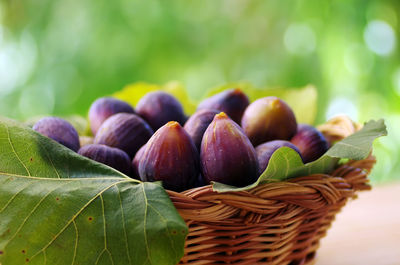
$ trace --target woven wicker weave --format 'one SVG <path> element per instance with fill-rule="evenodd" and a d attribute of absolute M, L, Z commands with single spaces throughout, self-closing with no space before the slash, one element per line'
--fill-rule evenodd
<path fill-rule="evenodd" d="M 262 185 L 248 191 L 223 193 L 213 192 L 211 186 L 206 186 L 185 191 L 180 193 L 168 191 L 170 197 L 176 208 L 189 227 L 189 233 L 185 247 L 185 254 L 180 264 L 202 265 L 209 264 L 238 264 L 242 265 L 265 264 L 289 265 L 312 264 L 320 240 L 325 234 L 335 216 L 345 204 L 349 198 L 355 198 L 357 191 L 370 189 L 367 177 L 375 162 L 375 158 L 371 156 L 364 160 L 358 161 L 351 161 L 340 167 L 330 174 L 317 174 L 293 179 L 289 181 Z M 334 141 L 346 137 L 360 128 L 346 117 L 338 117 L 319 127 L 328 140 Z"/>

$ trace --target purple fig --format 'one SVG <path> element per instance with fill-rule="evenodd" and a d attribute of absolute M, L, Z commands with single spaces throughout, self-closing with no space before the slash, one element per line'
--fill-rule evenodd
<path fill-rule="evenodd" d="M 225 113 L 234 121 L 239 124 L 241 120 L 243 114 L 245 110 L 249 104 L 249 100 L 247 96 L 239 89 L 230 89 L 217 94 L 202 101 L 198 106 L 197 110 L 204 109 L 214 109 Z"/>
<path fill-rule="evenodd" d="M 63 119 L 55 117 L 46 117 L 41 119 L 36 123 L 34 124 L 33 129 L 41 134 L 50 138 L 54 140 L 76 152 L 80 147 L 79 137 L 76 130 L 70 123 Z"/>
<path fill-rule="evenodd" d="M 143 145 L 137 152 L 134 157 L 132 161 L 132 170 L 134 174 L 135 178 L 140 179 L 139 175 L 138 166 L 139 168 L 139 163 L 144 153 L 146 146 L 147 145 Z"/>
<path fill-rule="evenodd" d="M 186 120 L 186 117 L 183 111 L 182 105 L 180 103 L 176 98 L 166 92 L 158 91 L 148 93 L 143 97 L 141 98 L 136 107 L 136 112 L 142 117 L 146 120 L 153 129 L 155 131 L 165 124 L 170 121 L 176 121 L 182 125 L 183 125 Z"/>
<path fill-rule="evenodd" d="M 321 132 L 320 132 L 315 128 L 309 125 L 304 124 L 300 124 L 298 127 L 297 132 L 291 140 L 294 145 L 298 147 L 303 158 L 304 163 L 308 163 L 317 159 L 325 153 L 329 149 L 329 144 Z"/>
<path fill-rule="evenodd" d="M 258 165 L 257 156 L 254 148 L 249 140 L 238 125 L 228 117 L 225 113 L 222 112 L 216 115 L 204 134 L 201 145 L 201 163 L 203 176 L 207 182 L 214 181 L 235 186 L 244 186 L 252 183 L 257 180 L 258 172 Z"/>
<path fill-rule="evenodd" d="M 216 110 L 204 109 L 198 111 L 191 116 L 186 123 L 185 122 L 184 128 L 189 135 L 190 135 L 192 139 L 199 151 L 200 151 L 200 147 L 203 135 L 207 128 L 214 118 L 215 115 L 219 113 L 220 112 Z"/>
<path fill-rule="evenodd" d="M 162 181 L 165 188 L 176 191 L 181 191 L 193 187 L 197 177 L 199 176 L 199 154 L 191 138 L 181 126 L 176 122 L 169 122 L 155 132 L 146 145 L 144 152 L 139 161 L 139 174 L 142 181 Z"/>
<path fill-rule="evenodd" d="M 89 120 L 92 133 L 95 136 L 99 128 L 106 119 L 111 116 L 118 113 L 135 113 L 135 112 L 131 105 L 126 102 L 114 98 L 108 97 L 104 97 L 98 99 L 93 102 L 89 110 Z"/>
<path fill-rule="evenodd" d="M 294 150 L 301 156 L 299 149 L 293 144 L 291 142 L 283 140 L 273 140 L 275 141 L 270 141 L 262 144 L 256 147 L 255 149 L 256 151 L 259 164 L 259 173 L 260 175 L 264 172 L 268 165 L 270 159 L 273 153 L 278 149 L 282 147 L 288 147 L 293 149 Z"/>
<path fill-rule="evenodd" d="M 255 147 L 256 146 L 267 141 L 276 140 L 288 140 L 296 133 L 297 127 L 296 117 L 290 107 L 282 100 L 272 96 L 259 99 L 250 104 L 245 111 L 241 123 L 243 130 Z"/>
<path fill-rule="evenodd" d="M 130 159 L 128 155 L 123 151 L 119 149 L 100 144 L 89 144 L 80 148 L 78 152 L 81 155 L 89 158 L 96 161 L 107 165 L 125 174 L 129 175 L 131 167 L 130 166 Z"/>
<path fill-rule="evenodd" d="M 104 144 L 109 146 L 118 148 L 124 151 L 132 158 L 139 149 L 142 146 L 148 141 L 153 133 L 152 129 L 150 127 L 142 118 L 135 114 L 122 113 L 118 113 L 106 119 L 99 129 L 94 139 L 94 144 Z"/>

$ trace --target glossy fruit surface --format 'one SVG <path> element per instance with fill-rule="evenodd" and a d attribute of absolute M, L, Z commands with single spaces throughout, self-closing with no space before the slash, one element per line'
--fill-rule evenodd
<path fill-rule="evenodd" d="M 137 152 L 134 157 L 132 161 L 132 169 L 134 176 L 136 179 L 140 179 L 139 175 L 138 166 L 139 168 L 139 163 L 144 153 L 146 146 L 147 145 L 143 145 Z"/>
<path fill-rule="evenodd" d="M 193 114 L 184 125 L 184 128 L 189 135 L 190 135 L 192 139 L 199 151 L 200 151 L 200 147 L 203 135 L 207 128 L 214 118 L 215 115 L 219 113 L 219 111 L 215 110 L 206 109 L 202 109 Z"/>
<path fill-rule="evenodd" d="M 294 145 L 298 147 L 302 155 L 304 163 L 308 163 L 317 159 L 325 153 L 329 149 L 329 144 L 325 138 L 322 133 L 312 126 L 304 124 L 299 124 L 296 135 L 290 140 Z"/>
<path fill-rule="evenodd" d="M 142 181 L 162 181 L 164 187 L 171 190 L 180 191 L 188 189 L 193 187 L 199 175 L 199 154 L 191 138 L 181 126 L 176 122 L 169 122 L 154 133 L 146 145 L 144 152 L 139 162 L 139 174 Z"/>
<path fill-rule="evenodd" d="M 165 124 L 170 121 L 176 121 L 182 125 L 185 123 L 186 119 L 182 106 L 176 98 L 166 92 L 158 91 L 148 93 L 143 97 L 141 98 L 136 107 L 136 111 L 139 115 L 145 119 L 152 128 L 155 131 Z"/>
<path fill-rule="evenodd" d="M 124 151 L 132 158 L 139 149 L 142 146 L 148 141 L 153 133 L 153 131 L 150 127 L 142 118 L 135 114 L 122 113 L 118 113 L 110 117 L 102 124 L 97 133 L 94 139 L 94 144 L 104 144 L 109 146 L 118 148 Z"/>
<path fill-rule="evenodd" d="M 115 169 L 120 171 L 125 174 L 129 175 L 131 170 L 130 160 L 128 155 L 123 151 L 117 148 L 110 147 L 105 145 L 97 144 L 89 144 L 80 148 L 78 152 L 81 155 L 89 158 L 96 161 L 107 165 Z"/>
<path fill-rule="evenodd" d="M 79 137 L 77 132 L 75 128 L 67 121 L 63 119 L 56 117 L 46 117 L 41 119 L 36 123 L 34 125 L 32 129 L 38 132 L 43 135 L 48 137 L 54 140 L 76 152 L 80 147 Z"/>
<path fill-rule="evenodd" d="M 202 101 L 198 106 L 197 110 L 206 109 L 212 109 L 220 111 L 218 112 L 223 112 L 227 114 L 232 120 L 239 124 L 241 120 L 243 114 L 245 110 L 249 104 L 249 100 L 247 96 L 239 89 L 230 89 L 217 94 Z"/>
<path fill-rule="evenodd" d="M 254 148 L 249 140 L 238 125 L 223 112 L 216 115 L 204 134 L 201 145 L 201 163 L 203 176 L 207 182 L 214 181 L 239 187 L 247 185 L 256 181 L 258 174 L 258 162 L 256 153 Z"/>
<path fill-rule="evenodd" d="M 115 114 L 120 113 L 135 113 L 135 112 L 132 106 L 126 102 L 114 98 L 108 97 L 104 97 L 98 99 L 93 102 L 89 110 L 89 120 L 92 133 L 96 135 L 97 132 L 102 123 L 109 117 Z"/>
<path fill-rule="evenodd" d="M 275 140 L 288 140 L 296 133 L 297 127 L 296 117 L 290 107 L 282 100 L 273 96 L 259 99 L 250 104 L 243 114 L 241 125 L 245 133 L 253 144 L 255 146 L 268 141 Z"/>
<path fill-rule="evenodd" d="M 256 151 L 259 164 L 259 175 L 260 175 L 264 172 L 268 165 L 270 159 L 273 153 L 278 149 L 282 147 L 288 147 L 293 149 L 294 150 L 301 156 L 299 149 L 293 144 L 291 142 L 284 140 L 273 140 L 275 141 L 270 141 L 257 146 L 255 149 Z"/>

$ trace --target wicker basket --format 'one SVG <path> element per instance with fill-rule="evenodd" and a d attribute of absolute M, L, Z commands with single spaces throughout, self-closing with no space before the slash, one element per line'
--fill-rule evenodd
<path fill-rule="evenodd" d="M 349 198 L 355 198 L 357 191 L 370 189 L 367 177 L 375 162 L 374 157 L 370 156 L 366 159 L 361 161 L 351 161 L 341 166 L 330 174 L 317 174 L 296 178 L 289 181 L 262 185 L 248 191 L 223 193 L 214 192 L 210 186 L 206 186 L 185 191 L 180 193 L 168 191 L 170 197 L 176 208 L 189 227 L 189 233 L 185 246 L 185 253 L 180 264 L 202 265 L 209 264 L 238 264 L 242 265 L 265 264 L 289 265 L 312 264 L 320 239 L 325 235 L 335 216 L 345 204 Z M 346 117 L 338 117 L 319 127 L 326 137 L 331 141 L 343 138 L 355 132 L 359 127 Z"/>

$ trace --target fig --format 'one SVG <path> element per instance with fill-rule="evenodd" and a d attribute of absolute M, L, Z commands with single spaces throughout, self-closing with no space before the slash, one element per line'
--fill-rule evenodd
<path fill-rule="evenodd" d="M 225 113 L 221 112 L 215 116 L 213 120 L 208 127 L 203 136 L 200 155 L 202 171 L 204 177 L 207 182 L 214 181 L 239 187 L 248 185 L 256 181 L 258 174 L 258 162 L 256 152 L 250 141 L 237 124 L 228 117 Z"/>
<path fill-rule="evenodd" d="M 135 114 L 123 113 L 119 113 L 113 115 L 103 122 L 96 135 L 94 139 L 94 144 L 104 144 L 109 146 L 118 148 L 124 151 L 132 158 L 139 149 L 142 146 L 148 141 L 153 133 L 153 131 L 151 128 L 142 118 Z"/>
<path fill-rule="evenodd" d="M 182 125 L 184 124 L 187 118 L 184 113 L 182 106 L 176 98 L 169 94 L 165 92 L 160 91 L 156 91 L 145 94 L 145 96 L 141 98 L 136 107 L 136 111 L 141 117 L 145 119 L 152 128 L 155 131 L 165 124 L 170 121 L 176 121 Z"/>
<path fill-rule="evenodd" d="M 248 106 L 244 113 L 241 121 L 241 125 L 245 133 L 253 144 L 255 146 L 268 141 L 275 140 L 288 140 L 297 132 L 297 124 L 295 116 L 290 107 L 282 100 L 276 97 L 271 96 L 262 98 L 255 101 Z"/>
<path fill-rule="evenodd" d="M 96 161 L 107 165 L 125 174 L 129 175 L 131 168 L 129 156 L 128 157 L 127 153 L 117 148 L 111 147 L 105 145 L 99 144 L 89 144 L 80 148 L 78 152 L 81 155 Z"/>
<path fill-rule="evenodd" d="M 203 135 L 207 128 L 214 118 L 215 115 L 219 113 L 220 112 L 216 110 L 206 109 L 202 109 L 193 114 L 184 125 L 184 128 L 186 131 L 191 137 L 194 143 L 200 152 L 200 147 Z"/>
<path fill-rule="evenodd" d="M 69 148 L 74 151 L 77 152 L 80 147 L 79 137 L 77 132 L 75 128 L 67 121 L 63 119 L 56 117 L 46 117 L 41 119 L 35 123 L 32 129 L 38 132 L 43 135 L 48 137 Z"/>
<path fill-rule="evenodd" d="M 239 89 L 230 89 L 217 94 L 202 101 L 198 106 L 197 110 L 204 109 L 214 109 L 225 113 L 234 121 L 239 124 L 241 120 L 243 114 L 245 110 L 249 104 L 249 100 L 247 96 Z"/>
<path fill-rule="evenodd" d="M 132 161 L 132 170 L 135 177 L 135 178 L 140 179 L 139 174 L 138 168 L 139 164 L 140 161 L 143 155 L 144 151 L 146 147 L 146 145 L 143 145 L 137 152 L 134 157 Z"/>
<path fill-rule="evenodd" d="M 298 147 L 303 158 L 304 163 L 308 163 L 317 159 L 321 156 L 328 150 L 329 146 L 328 142 L 321 132 L 312 126 L 304 124 L 299 124 L 297 129 L 297 133 L 292 137 L 291 141 L 294 145 Z"/>
<path fill-rule="evenodd" d="M 173 121 L 166 124 L 156 131 L 147 143 L 143 154 L 139 160 L 139 174 L 142 181 L 162 181 L 164 188 L 176 191 L 181 191 L 193 187 L 200 173 L 199 166 L 199 154 L 191 138 L 181 126 L 176 122 Z"/>
<path fill-rule="evenodd" d="M 255 149 L 256 151 L 259 164 L 259 175 L 260 175 L 264 172 L 268 165 L 270 159 L 273 153 L 278 149 L 282 147 L 288 147 L 293 149 L 294 150 L 301 156 L 301 154 L 299 150 L 295 145 L 288 141 L 284 140 L 274 140 L 262 144 L 257 146 Z"/>
<path fill-rule="evenodd" d="M 97 99 L 93 102 L 89 110 L 89 120 L 92 133 L 96 135 L 97 132 L 102 123 L 109 117 L 115 114 L 120 113 L 135 113 L 135 112 L 131 105 L 124 101 L 109 97 L 105 97 Z"/>

